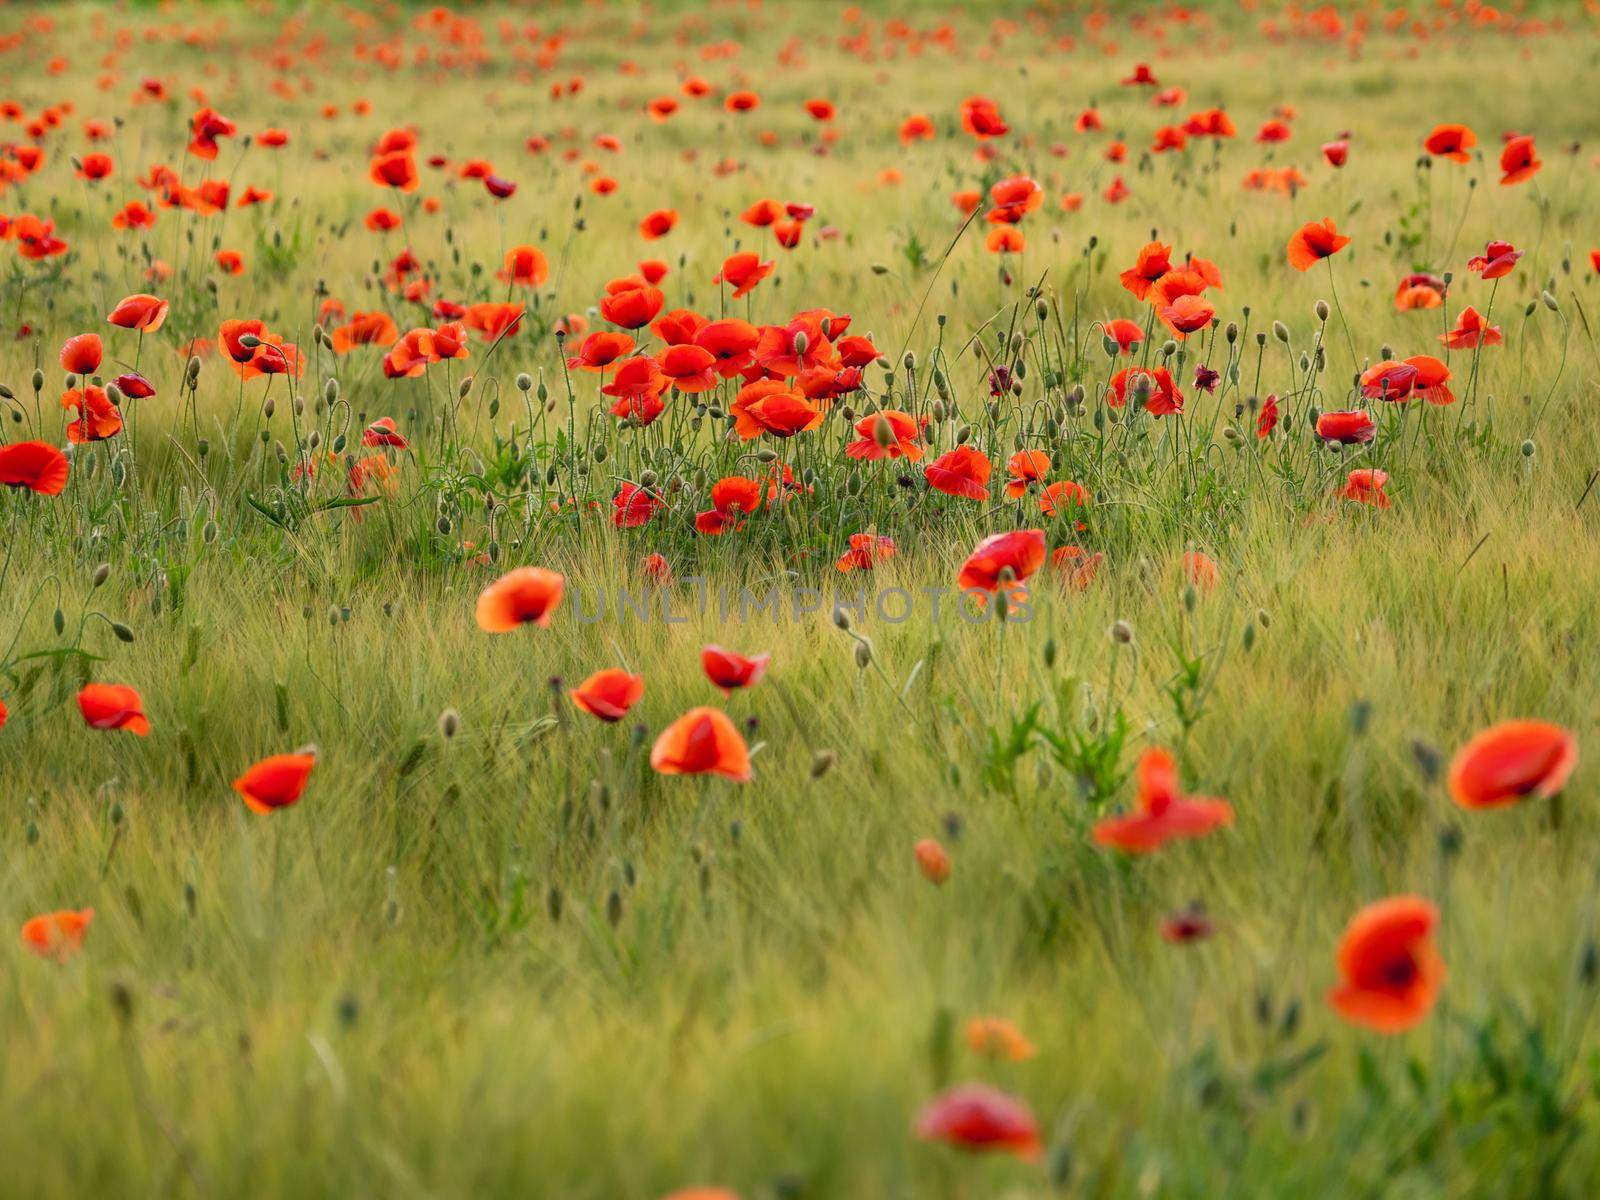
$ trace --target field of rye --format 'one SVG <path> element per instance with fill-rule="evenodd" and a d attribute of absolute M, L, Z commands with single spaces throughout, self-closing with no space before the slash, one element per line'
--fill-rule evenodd
<path fill-rule="evenodd" d="M 569 1200 L 1306 1196 L 1591 1196 L 1600 1191 L 1600 810 L 1589 749 L 1600 745 L 1600 108 L 1600 12 L 1594 4 L 1073 5 L 864 3 L 100 4 L 0 4 L 0 920 L 0 1194 L 34 1197 L 547 1197 Z"/>

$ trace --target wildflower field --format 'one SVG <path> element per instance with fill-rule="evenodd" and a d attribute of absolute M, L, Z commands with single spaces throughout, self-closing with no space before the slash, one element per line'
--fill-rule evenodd
<path fill-rule="evenodd" d="M 549 1197 L 575 1200 L 1304 1196 L 1591 1196 L 1600 1191 L 1600 808 L 1587 749 L 1600 744 L 1600 108 L 1600 8 L 1591 3 L 845 4 L 101 3 L 0 4 L 0 914 L 0 1194 L 31 1197 Z"/>

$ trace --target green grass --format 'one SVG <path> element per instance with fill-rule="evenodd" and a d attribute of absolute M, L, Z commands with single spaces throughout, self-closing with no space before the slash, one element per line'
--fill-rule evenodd
<path fill-rule="evenodd" d="M 1426 41 L 1374 32 L 1358 57 L 1336 42 L 1269 42 L 1229 11 L 1229 40 L 1167 24 L 1171 55 L 1155 55 L 1120 12 L 1097 50 L 1078 16 L 1047 17 L 981 56 L 991 16 L 957 15 L 960 50 L 861 61 L 783 4 L 635 22 L 633 9 L 515 10 L 512 20 L 570 32 L 558 67 L 522 78 L 489 9 L 481 69 L 385 71 L 350 59 L 351 26 L 320 8 L 300 31 L 286 76 L 315 90 L 289 102 L 267 90 L 279 18 L 208 7 L 135 14 L 74 2 L 0 62 L 26 112 L 73 99 L 39 174 L 0 193 L 0 213 L 53 215 L 71 254 L 39 265 L 0 242 L 4 439 L 62 442 L 60 342 L 91 329 L 125 365 L 135 342 L 103 314 L 147 285 L 173 303 L 167 325 L 137 350 L 159 396 L 132 403 L 124 436 L 78 452 L 63 496 L 0 495 L 1 920 L 92 905 L 84 953 L 54 964 L 11 944 L 0 983 L 0 1154 L 17 1195 L 544 1197 L 649 1200 L 699 1182 L 752 1198 L 1592 1194 L 1599 1179 L 1594 769 L 1584 762 L 1564 797 L 1484 814 L 1452 804 L 1439 765 L 1482 726 L 1516 715 L 1551 719 L 1597 745 L 1596 371 L 1596 113 L 1581 89 L 1600 51 L 1591 23 L 1558 36 L 1454 29 Z M 789 442 L 732 443 L 683 396 L 646 432 L 617 429 L 587 376 L 567 384 L 549 327 L 647 256 L 670 260 L 667 306 L 724 311 L 710 276 L 737 244 L 779 261 L 748 306 L 758 324 L 825 305 L 885 352 L 852 408 L 946 406 L 937 449 L 965 435 L 995 461 L 995 493 L 1015 444 L 1043 448 L 1095 497 L 1083 521 L 940 496 L 902 465 L 846 460 L 843 419 Z M 427 154 L 488 158 L 520 188 L 506 204 L 422 167 L 441 212 L 405 211 L 437 297 L 505 299 L 493 273 L 510 245 L 541 245 L 553 268 L 520 334 L 416 380 L 387 381 L 371 348 L 337 359 L 312 339 L 320 296 L 430 324 L 379 282 L 402 237 L 364 231 L 370 142 L 411 121 Z M 1098 320 L 1146 315 L 1115 279 L 1151 233 L 1221 265 L 1218 323 L 1171 362 L 1190 400 L 1183 418 L 1109 420 Z M 1449 982 L 1426 1024 L 1392 1039 L 1344 1025 L 1327 1005 L 1338 935 L 1361 904 L 1403 891 L 1437 903 Z M 1336 454 L 1312 437 L 1310 411 L 1345 407 L 1354 365 L 1428 352 L 1463 305 L 1490 301 L 1464 262 L 1494 236 L 1528 251 L 1493 297 L 1505 346 L 1450 355 L 1457 406 L 1387 406 L 1376 442 Z M 291 129 L 285 151 L 227 143 L 212 173 L 278 193 L 272 204 L 208 219 L 166 209 L 146 241 L 108 226 L 151 162 L 181 166 L 192 84 L 245 131 Z M 1036 576 L 1026 622 L 934 617 L 922 588 L 947 587 L 980 537 L 1022 524 L 1107 555 L 1088 591 Z M 1093 846 L 1090 825 L 1131 798 L 1124 777 L 1148 746 L 1172 747 L 1189 789 L 1233 802 L 1232 828 L 1131 861 Z M 974 1078 L 1023 1097 L 1041 1122 L 1044 1162 L 970 1157 L 913 1138 L 915 1114 L 942 1086 Z M 658 777 L 647 762 L 655 733 L 700 703 L 751 721 L 752 783 Z M 179 344 L 255 315 L 307 352 L 298 416 L 284 379 L 244 385 L 213 354 L 188 392 Z M 638 562 L 655 550 L 716 594 L 779 589 L 785 612 L 726 619 L 673 588 L 677 624 L 593 613 L 595 590 L 644 592 Z M 413 442 L 390 493 L 354 512 L 337 462 L 301 485 L 288 466 L 389 414 Z M 502 569 L 529 562 L 563 571 L 573 591 L 551 628 L 491 638 L 473 624 L 475 597 Z M 1020 256 L 986 254 L 982 217 L 962 236 L 948 193 L 1024 171 L 1047 188 Z M 770 471 L 774 454 L 814 490 L 718 539 L 692 533 L 711 480 Z M 228 785 L 253 760 L 314 742 L 321 757 L 303 801 L 266 818 L 247 811 Z M 676 85 L 678 60 L 727 90 L 746 74 L 764 106 L 741 120 L 704 101 L 658 127 L 639 108 Z M 810 201 L 841 236 L 785 253 L 736 214 L 762 196 Z M 148 739 L 85 729 L 72 698 L 86 678 L 137 686 L 154 726 Z M 646 679 L 645 699 L 617 726 L 578 713 L 556 687 L 620 664 Z M 698 669 L 703 643 L 774 654 L 767 680 L 724 701 Z M 1156 126 L 1225 103 L 1241 137 L 1146 157 Z M 1356 240 L 1326 268 L 1299 276 L 1283 263 L 1290 233 L 1328 214 Z M 92 190 L 72 177 L 83 119 L 121 115 L 114 179 Z M 971 93 L 994 95 L 1014 129 L 986 170 L 954 116 Z M 617 483 L 650 471 L 670 508 L 646 528 L 619 533 L 606 518 Z M 1014 1065 L 975 1056 L 962 1029 L 981 1014 L 1012 1019 L 1039 1051 Z M 1418 168 L 1419 139 L 1445 119 L 1475 127 L 1485 159 Z M 917 598 L 913 620 L 830 619 L 832 599 L 899 586 Z M 1535 132 L 1546 165 L 1532 185 L 1497 186 L 1500 130 Z M 1395 312 L 1395 284 L 1413 269 L 1454 272 L 1447 310 Z M 106 67 L 105 26 L 207 28 L 207 48 L 141 41 Z M 900 552 L 869 577 L 832 570 L 851 532 L 890 533 Z M 1377 512 L 1331 495 L 1352 466 L 1388 470 L 1394 508 Z M 1172 110 L 1115 85 L 1139 57 L 1189 96 Z M 1198 900 L 1218 931 L 1193 947 L 1162 942 L 1161 918 Z M 564 127 L 621 187 L 599 198 L 559 155 Z M 1251 167 L 1295 165 L 1310 179 L 1295 197 L 1241 190 Z M 1216 558 L 1223 582 L 1207 595 L 1186 586 L 1179 560 L 1192 547 Z M 841 140 L 823 157 L 802 99 L 839 104 Z M 941 839 L 954 865 L 943 888 L 917 874 L 913 843 Z M 1022 361 L 1022 395 L 990 405 L 990 363 Z M 901 151 L 893 133 L 910 111 L 933 116 L 940 139 Z M 1277 104 L 1299 110 L 1287 146 L 1250 141 Z M 683 214 L 667 240 L 640 241 L 638 217 L 663 205 Z M 1280 436 L 1256 440 L 1252 396 L 1283 403 Z M 167 79 L 173 106 L 125 103 L 144 76 Z M 1335 174 L 1315 148 L 1351 129 L 1351 164 Z M 700 61 L 693 47 L 730 37 L 745 47 L 735 62 Z M 216 276 L 215 248 L 240 249 L 246 275 Z M 1199 361 L 1224 372 L 1215 397 L 1189 386 Z M 1106 114 L 1104 135 L 1071 129 L 1091 100 Z M 582 74 L 578 98 L 549 101 L 549 80 Z M 1100 195 L 1119 172 L 1133 195 L 1113 208 Z M 1121 133 L 1130 161 L 1113 169 L 1100 151 Z M 143 283 L 148 257 L 173 264 L 170 281 Z M 798 30 L 805 61 L 776 62 Z"/>

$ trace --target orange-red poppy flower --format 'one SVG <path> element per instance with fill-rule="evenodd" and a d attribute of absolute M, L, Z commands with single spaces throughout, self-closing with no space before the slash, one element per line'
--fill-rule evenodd
<path fill-rule="evenodd" d="M 1026 1105 L 1014 1097 L 984 1084 L 969 1083 L 955 1086 L 940 1094 L 923 1109 L 915 1124 L 915 1132 L 921 1140 L 942 1142 L 969 1152 L 1005 1152 L 1029 1161 L 1038 1159 L 1043 1151 L 1036 1120 Z"/>
<path fill-rule="evenodd" d="M 1145 410 L 1157 417 L 1183 412 L 1184 397 L 1166 368 L 1127 367 L 1116 373 L 1111 379 L 1107 401 L 1113 407 L 1124 407 L 1133 396 L 1145 395 Z"/>
<path fill-rule="evenodd" d="M 1579 761 L 1576 737 L 1570 730 L 1544 721 L 1514 720 L 1497 724 L 1478 733 L 1459 750 L 1451 762 L 1448 779 L 1450 793 L 1458 805 L 1471 809 L 1505 806 L 1531 798 L 1547 799 L 1561 792 Z"/>
<path fill-rule="evenodd" d="M 91 385 L 64 391 L 61 398 L 63 408 L 76 411 L 77 415 L 71 419 L 67 427 L 68 441 L 76 444 L 106 440 L 122 432 L 123 422 L 119 410 L 111 401 L 103 388 Z"/>
<path fill-rule="evenodd" d="M 251 810 L 264 815 L 295 804 L 302 796 L 316 762 L 315 752 L 301 751 L 293 753 L 272 756 L 255 763 L 232 784 Z"/>
<path fill-rule="evenodd" d="M 896 546 L 892 538 L 884 535 L 875 535 L 867 533 L 852 534 L 849 540 L 849 548 L 836 561 L 836 568 L 841 574 L 857 570 L 872 570 L 877 562 L 893 557 L 896 552 Z"/>
<path fill-rule="evenodd" d="M 960 110 L 963 130 L 981 141 L 1002 136 L 1009 132 L 1009 128 L 1004 121 L 995 102 L 985 96 L 972 96 L 962 102 Z"/>
<path fill-rule="evenodd" d="M 1303 272 L 1335 254 L 1351 242 L 1351 238 L 1338 233 L 1333 219 L 1329 217 L 1319 221 L 1308 222 L 1295 233 L 1288 243 L 1288 261 L 1292 267 Z"/>
<path fill-rule="evenodd" d="M 640 221 L 639 228 L 641 236 L 648 240 L 654 240 L 664 236 L 674 228 L 678 220 L 678 213 L 671 209 L 658 209 L 649 213 Z"/>
<path fill-rule="evenodd" d="M 0 446 L 0 485 L 28 490 L 40 495 L 51 496 L 59 495 L 65 488 L 70 473 L 67 457 L 57 448 L 41 441 L 27 441 Z"/>
<path fill-rule="evenodd" d="M 605 722 L 618 722 L 642 696 L 644 691 L 644 679 L 619 668 L 608 668 L 592 674 L 577 688 L 570 691 L 569 696 L 577 707 Z"/>
<path fill-rule="evenodd" d="M 945 848 L 935 839 L 925 837 L 914 844 L 913 853 L 919 872 L 930 882 L 936 885 L 941 885 L 948 881 L 951 874 L 951 860 Z"/>
<path fill-rule="evenodd" d="M 1504 341 L 1500 327 L 1488 325 L 1474 307 L 1468 306 L 1459 313 L 1455 326 L 1438 338 L 1447 348 L 1458 350 L 1499 345 Z"/>
<path fill-rule="evenodd" d="M 647 523 L 665 508 L 665 502 L 648 489 L 631 482 L 624 482 L 613 499 L 612 524 L 619 529 L 637 528 Z"/>
<path fill-rule="evenodd" d="M 788 389 L 781 380 L 759 380 L 741 389 L 730 408 L 735 420 L 735 428 L 741 438 L 748 440 L 764 432 L 779 438 L 787 438 L 819 426 L 823 419 L 823 411 L 803 396 Z"/>
<path fill-rule="evenodd" d="M 92 375 L 98 368 L 102 360 L 103 350 L 101 340 L 97 334 L 85 333 L 68 338 L 64 344 L 60 353 L 59 360 L 64 370 L 80 375 Z"/>
<path fill-rule="evenodd" d="M 1360 910 L 1346 928 L 1336 951 L 1340 983 L 1328 992 L 1328 1003 L 1346 1020 L 1384 1034 L 1400 1033 L 1417 1025 L 1431 1012 L 1445 979 L 1445 967 L 1431 939 L 1439 918 L 1433 904 L 1416 896 L 1404 895 L 1383 899 Z"/>
<path fill-rule="evenodd" d="M 720 378 L 716 370 L 716 358 L 711 352 L 697 345 L 669 345 L 656 359 L 661 374 L 676 390 L 688 393 L 709 391 L 717 386 Z"/>
<path fill-rule="evenodd" d="M 1345 482 L 1335 493 L 1341 498 L 1380 509 L 1389 509 L 1392 502 L 1385 489 L 1389 477 L 1387 472 L 1372 468 L 1358 468 L 1350 471 Z"/>
<path fill-rule="evenodd" d="M 1233 821 L 1232 807 L 1223 799 L 1184 796 L 1180 790 L 1176 763 L 1165 749 L 1151 748 L 1140 758 L 1136 773 L 1135 810 L 1128 814 L 1105 818 L 1094 825 L 1093 836 L 1096 844 L 1134 854 L 1148 853 L 1160 849 L 1168 840 L 1197 838 Z"/>
<path fill-rule="evenodd" d="M 717 374 L 724 378 L 730 378 L 748 369 L 755 361 L 755 349 L 759 342 L 760 332 L 754 325 L 742 320 L 730 318 L 706 323 L 698 328 L 692 336 L 693 344 L 711 353 L 715 361 Z"/>
<path fill-rule="evenodd" d="M 1159 242 L 1151 242 L 1140 249 L 1134 266 L 1122 272 L 1120 278 L 1122 285 L 1139 300 L 1145 300 L 1158 280 L 1172 269 L 1170 258 L 1172 246 Z"/>
<path fill-rule="evenodd" d="M 1043 564 L 1046 550 L 1044 532 L 1038 529 L 1026 529 L 994 534 L 980 541 L 963 564 L 958 575 L 958 586 L 964 590 L 980 590 L 993 593 L 1002 588 L 1023 582 Z"/>
<path fill-rule="evenodd" d="M 1317 435 L 1327 441 L 1335 441 L 1344 445 L 1371 442 L 1376 434 L 1376 426 L 1370 415 L 1363 410 L 1325 412 L 1318 417 L 1316 428 Z"/>
<path fill-rule="evenodd" d="M 495 275 L 502 281 L 525 287 L 539 287 L 547 281 L 549 273 L 548 260 L 542 251 L 530 245 L 520 245 L 506 252 L 503 266 Z"/>
<path fill-rule="evenodd" d="M 1429 154 L 1438 157 L 1445 157 L 1460 163 L 1470 162 L 1470 155 L 1466 152 L 1476 145 L 1477 139 L 1473 129 L 1461 124 L 1439 124 L 1424 140 L 1423 145 Z"/>
<path fill-rule="evenodd" d="M 80 910 L 64 910 L 38 915 L 27 920 L 21 927 L 21 939 L 24 946 L 39 957 L 63 962 L 81 952 L 87 932 L 95 914 L 91 907 Z"/>
<path fill-rule="evenodd" d="M 1502 175 L 1500 182 L 1502 186 L 1511 186 L 1531 178 L 1544 165 L 1537 156 L 1533 137 L 1524 135 L 1512 138 L 1505 143 L 1500 160 Z"/>
<path fill-rule="evenodd" d="M 759 254 L 751 252 L 738 252 L 725 259 L 720 272 L 710 281 L 715 284 L 726 283 L 734 287 L 732 298 L 744 297 L 775 269 L 774 261 L 761 261 Z"/>
<path fill-rule="evenodd" d="M 747 657 L 715 645 L 708 645 L 702 648 L 701 659 L 702 668 L 708 679 L 727 696 L 735 690 L 753 686 L 763 678 L 769 665 L 771 656 L 767 653 Z"/>
<path fill-rule="evenodd" d="M 583 340 L 576 355 L 567 359 L 567 368 L 575 370 L 601 371 L 633 351 L 636 342 L 630 335 L 613 331 L 600 331 L 591 334 Z"/>
<path fill-rule="evenodd" d="M 148 735 L 150 727 L 138 692 L 130 686 L 90 683 L 81 688 L 77 698 L 80 711 L 86 724 L 92 728 L 102 730 L 125 729 L 141 737 Z"/>
<path fill-rule="evenodd" d="M 1496 240 L 1488 243 L 1483 253 L 1469 259 L 1467 266 L 1469 270 L 1479 274 L 1486 280 L 1498 279 L 1510 273 L 1525 252 L 1516 248 L 1509 242 Z"/>
<path fill-rule="evenodd" d="M 1457 398 L 1447 385 L 1452 373 L 1443 361 L 1428 355 L 1418 355 L 1402 360 L 1385 360 L 1368 367 L 1360 376 L 1361 391 L 1366 398 L 1401 403 L 1419 396 L 1434 405 L 1449 405 Z"/>
<path fill-rule="evenodd" d="M 966 1024 L 966 1038 L 969 1048 L 975 1053 L 988 1057 L 1014 1062 L 1023 1062 L 1036 1056 L 1038 1050 L 1012 1021 L 997 1017 L 974 1017 Z"/>
<path fill-rule="evenodd" d="M 155 296 L 146 294 L 135 294 L 126 297 L 117 304 L 107 318 L 107 322 L 111 325 L 144 333 L 152 333 L 160 329 L 170 308 L 168 302 Z"/>
<path fill-rule="evenodd" d="M 344 355 L 358 345 L 390 346 L 399 338 L 398 330 L 392 318 L 380 311 L 364 312 L 357 311 L 347 323 L 334 329 L 331 336 L 332 348 L 335 354 Z"/>
<path fill-rule="evenodd" d="M 922 426 L 915 418 L 900 410 L 883 410 L 859 419 L 854 426 L 858 439 L 846 444 L 845 453 L 852 458 L 867 460 L 904 457 L 909 461 L 919 461 L 925 452 L 917 442 Z"/>
<path fill-rule="evenodd" d="M 936 132 L 932 120 L 924 114 L 917 113 L 907 117 L 902 123 L 899 130 L 899 139 L 903 145 L 909 145 L 918 140 L 932 140 Z"/>
<path fill-rule="evenodd" d="M 988 500 L 987 483 L 991 473 L 991 465 L 987 457 L 969 445 L 961 445 L 937 458 L 923 470 L 930 487 L 950 495 L 977 500 Z"/>
<path fill-rule="evenodd" d="M 731 527 L 738 528 L 737 518 L 755 511 L 761 504 L 761 485 L 756 481 L 743 476 L 729 476 L 718 481 L 711 489 L 712 508 L 696 514 L 695 526 L 698 533 L 715 536 L 721 535 Z"/>
<path fill-rule="evenodd" d="M 707 707 L 697 707 L 690 710 L 663 730 L 653 745 L 650 758 L 652 768 L 663 775 L 691 775 L 714 774 L 739 782 L 749 782 L 751 775 L 748 747 L 731 720 L 718 709 Z"/>
<path fill-rule="evenodd" d="M 623 287 L 610 292 L 600 300 L 600 313 L 605 320 L 626 329 L 638 329 L 650 323 L 663 308 L 665 297 L 660 290 L 650 285 Z"/>
<path fill-rule="evenodd" d="M 371 181 L 381 187 L 390 187 L 403 192 L 414 192 L 420 184 L 420 178 L 413 155 L 409 150 L 397 150 L 377 156 L 372 160 L 369 173 Z"/>
<path fill-rule="evenodd" d="M 1201 296 L 1194 294 L 1184 294 L 1176 297 L 1170 304 L 1158 309 L 1158 314 L 1164 322 L 1180 339 L 1209 325 L 1215 316 L 1215 307 Z"/>
<path fill-rule="evenodd" d="M 383 416 L 370 423 L 362 433 L 362 445 L 369 448 L 383 447 L 403 450 L 409 448 L 409 443 L 405 437 L 398 433 L 394 418 Z"/>
<path fill-rule="evenodd" d="M 477 602 L 475 614 L 477 623 L 485 632 L 495 633 L 509 632 L 528 622 L 547 629 L 563 598 L 565 579 L 560 573 L 545 568 L 527 566 L 511 570 L 484 589 Z"/>
<path fill-rule="evenodd" d="M 1051 468 L 1051 458 L 1046 452 L 1038 450 L 1023 450 L 1012 455 L 1007 464 L 1008 478 L 1004 494 L 1011 499 L 1020 498 L 1028 491 L 1029 485 L 1041 481 Z"/>

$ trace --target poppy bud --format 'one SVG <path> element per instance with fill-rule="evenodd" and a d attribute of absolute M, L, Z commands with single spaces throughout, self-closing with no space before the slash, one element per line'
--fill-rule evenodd
<path fill-rule="evenodd" d="M 438 729 L 441 736 L 447 741 L 453 738 L 459 732 L 461 721 L 459 714 L 453 709 L 447 708 L 438 717 Z"/>
<path fill-rule="evenodd" d="M 1037 318 L 1042 321 L 1048 316 L 1048 306 L 1046 301 L 1042 297 L 1036 300 L 1035 308 Z"/>
<path fill-rule="evenodd" d="M 1429 783 L 1436 782 L 1441 772 L 1442 756 L 1437 748 L 1420 739 L 1414 739 L 1411 743 L 1410 748 L 1413 760 L 1418 770 Z"/>
<path fill-rule="evenodd" d="M 1108 335 L 1103 335 L 1102 340 L 1102 344 L 1103 352 L 1111 359 L 1115 359 L 1120 352 L 1120 347 L 1117 341 L 1112 337 Z"/>
<path fill-rule="evenodd" d="M 1047 668 L 1053 668 L 1055 664 L 1057 655 L 1057 649 L 1054 638 L 1046 639 L 1042 652 L 1043 660 Z"/>
<path fill-rule="evenodd" d="M 113 622 L 111 626 L 114 635 L 121 641 L 125 643 L 131 643 L 135 640 L 133 630 L 125 624 Z"/>
<path fill-rule="evenodd" d="M 870 643 L 864 639 L 856 642 L 854 653 L 854 659 L 858 669 L 865 670 L 872 662 L 872 651 Z"/>
<path fill-rule="evenodd" d="M 836 627 L 843 631 L 848 631 L 851 627 L 851 622 L 845 610 L 841 607 L 836 607 L 833 612 L 832 619 Z"/>
<path fill-rule="evenodd" d="M 1274 337 L 1281 342 L 1286 344 L 1290 341 L 1290 336 L 1288 328 L 1283 322 L 1274 320 L 1272 327 L 1272 332 Z"/>
<path fill-rule="evenodd" d="M 881 276 L 886 274 L 890 270 L 887 266 L 881 263 L 874 263 L 870 265 L 870 270 L 876 275 Z"/>
<path fill-rule="evenodd" d="M 802 329 L 794 334 L 793 343 L 794 350 L 797 355 L 804 355 L 809 347 L 809 339 Z"/>
<path fill-rule="evenodd" d="M 1241 642 L 1244 650 L 1248 652 L 1253 648 L 1256 638 L 1256 626 L 1252 623 L 1247 623 L 1242 632 Z"/>
<path fill-rule="evenodd" d="M 465 399 L 469 394 L 472 388 L 474 381 L 474 377 L 470 375 L 462 379 L 458 389 L 458 398 Z"/>
<path fill-rule="evenodd" d="M 64 379 L 64 386 L 69 391 L 77 388 L 80 381 L 78 375 L 69 372 Z"/>
<path fill-rule="evenodd" d="M 269 396 L 263 401 L 262 411 L 264 418 L 270 422 L 275 413 L 276 403 L 273 397 Z"/>
<path fill-rule="evenodd" d="M 1551 311 L 1556 312 L 1560 311 L 1559 305 L 1555 296 L 1548 289 L 1541 292 L 1541 300 L 1545 306 Z"/>
<path fill-rule="evenodd" d="M 971 426 L 963 425 L 957 431 L 955 437 L 955 441 L 958 446 L 966 443 L 970 439 L 972 432 Z"/>
<path fill-rule="evenodd" d="M 904 356 L 903 361 L 904 368 L 908 371 L 914 371 L 916 367 L 916 357 L 914 352 L 908 350 Z"/>
<path fill-rule="evenodd" d="M 238 340 L 241 347 L 252 350 L 259 348 L 262 344 L 261 339 L 253 334 L 245 333 L 240 336 Z"/>
<path fill-rule="evenodd" d="M 832 768 L 835 762 L 835 756 L 832 751 L 824 750 L 818 752 L 814 755 L 810 769 L 810 775 L 812 779 L 820 779 Z"/>
<path fill-rule="evenodd" d="M 1325 323 L 1329 319 L 1330 309 L 1326 301 L 1319 298 L 1315 303 L 1314 310 L 1319 322 Z"/>
<path fill-rule="evenodd" d="M 45 378 L 43 371 L 37 367 L 32 374 L 32 386 L 35 393 L 41 392 L 44 386 Z"/>
<path fill-rule="evenodd" d="M 96 589 L 103 585 L 109 576 L 110 571 L 110 567 L 109 563 L 101 563 L 94 571 L 92 577 L 92 588 Z"/>
<path fill-rule="evenodd" d="M 1524 441 L 1521 445 L 1521 453 L 1526 458 L 1531 458 L 1535 453 L 1536 447 L 1533 441 L 1530 439 Z"/>
<path fill-rule="evenodd" d="M 1580 961 L 1579 974 L 1580 982 L 1587 987 L 1593 986 L 1596 980 L 1600 975 L 1600 953 L 1594 941 L 1590 940 L 1585 943 Z"/>
<path fill-rule="evenodd" d="M 1113 641 L 1119 644 L 1130 644 L 1133 640 L 1134 632 L 1131 626 L 1127 621 L 1119 619 L 1112 624 L 1109 630 L 1109 635 Z"/>
<path fill-rule="evenodd" d="M 606 913 L 609 924 L 614 928 L 619 925 L 623 915 L 623 902 L 620 892 L 614 890 L 608 895 Z"/>

